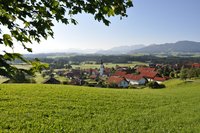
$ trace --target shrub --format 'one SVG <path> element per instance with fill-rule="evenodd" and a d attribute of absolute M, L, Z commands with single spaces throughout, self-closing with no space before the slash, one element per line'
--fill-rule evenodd
<path fill-rule="evenodd" d="M 68 83 L 68 81 L 63 81 L 62 83 L 65 85 L 69 84 Z"/>
<path fill-rule="evenodd" d="M 154 82 L 149 82 L 147 85 L 148 87 L 154 89 L 164 88 L 167 87 L 163 84 L 158 84 L 157 82 L 153 81 Z"/>
<path fill-rule="evenodd" d="M 133 85 L 129 85 L 128 89 L 137 89 L 137 87 Z"/>
<path fill-rule="evenodd" d="M 107 85 L 109 86 L 107 87 L 112 88 L 118 88 L 118 85 L 114 83 L 112 83 Z"/>

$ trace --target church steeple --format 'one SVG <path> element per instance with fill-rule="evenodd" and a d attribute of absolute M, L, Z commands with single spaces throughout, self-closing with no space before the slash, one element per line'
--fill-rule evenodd
<path fill-rule="evenodd" d="M 101 63 L 100 67 L 100 71 L 99 72 L 101 77 L 103 75 L 104 69 L 103 61 L 101 59 L 101 61 L 100 65 Z"/>

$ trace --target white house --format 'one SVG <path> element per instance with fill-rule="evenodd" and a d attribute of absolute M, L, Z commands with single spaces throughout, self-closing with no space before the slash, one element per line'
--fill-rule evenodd
<path fill-rule="evenodd" d="M 125 75 L 126 80 L 128 81 L 130 85 L 144 85 L 149 81 L 147 79 L 140 75 L 126 74 L 128 75 Z"/>
<path fill-rule="evenodd" d="M 129 82 L 124 78 L 117 76 L 112 76 L 110 77 L 109 77 L 107 81 L 109 85 L 110 84 L 114 84 L 118 86 L 117 87 L 127 88 L 129 86 Z"/>

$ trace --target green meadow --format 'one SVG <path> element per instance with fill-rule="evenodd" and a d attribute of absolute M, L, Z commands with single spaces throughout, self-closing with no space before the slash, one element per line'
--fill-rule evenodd
<path fill-rule="evenodd" d="M 116 65 L 118 65 L 124 67 L 134 67 L 136 65 L 148 65 L 146 63 L 134 61 L 134 62 L 123 64 L 108 63 L 104 63 L 104 66 L 108 68 L 110 68 L 114 67 L 115 69 Z M 100 64 L 81 64 L 79 65 L 72 65 L 73 68 L 88 69 L 93 68 L 93 69 L 101 67 L 100 66 Z"/>
<path fill-rule="evenodd" d="M 0 84 L 0 132 L 81 132 L 125 132 L 123 133 L 132 132 L 156 132 L 160 133 L 171 132 L 200 132 L 200 81 L 198 80 L 192 82 L 188 82 L 177 80 L 172 80 L 165 83 L 168 88 L 162 89 L 151 89 L 147 88 L 143 89 L 109 89 L 82 87 L 78 86 L 58 85 L 26 84 Z"/>

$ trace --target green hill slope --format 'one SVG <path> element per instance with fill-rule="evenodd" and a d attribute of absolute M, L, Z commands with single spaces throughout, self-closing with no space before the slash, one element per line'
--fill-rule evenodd
<path fill-rule="evenodd" d="M 169 88 L 157 90 L 149 89 L 135 90 L 109 89 L 93 88 L 58 85 L 26 85 L 22 84 L 4 85 L 0 85 L 0 132 L 81 132 L 160 132 L 200 132 L 200 89 L 198 81 L 185 83 L 171 80 L 173 81 L 167 82 Z"/>

